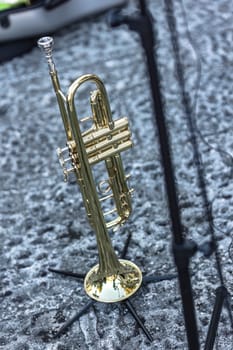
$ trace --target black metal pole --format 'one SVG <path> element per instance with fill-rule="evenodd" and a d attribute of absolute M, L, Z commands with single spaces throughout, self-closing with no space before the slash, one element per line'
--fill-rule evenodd
<path fill-rule="evenodd" d="M 199 350 L 199 342 L 193 297 L 192 289 L 189 270 L 189 263 L 191 256 L 196 252 L 196 245 L 192 242 L 185 241 L 183 237 L 177 193 L 175 184 L 175 180 L 171 158 L 169 138 L 163 109 L 162 96 L 160 88 L 160 82 L 154 50 L 155 44 L 151 15 L 147 9 L 146 4 L 144 0 L 140 0 L 140 7 L 141 13 L 139 17 L 131 18 L 123 16 L 118 12 L 111 19 L 111 25 L 116 26 L 124 23 L 128 25 L 130 29 L 139 33 L 142 45 L 144 49 L 146 57 L 151 91 L 154 114 L 157 126 L 161 153 L 161 159 L 164 171 L 165 182 L 167 193 L 168 203 L 173 236 L 173 250 L 174 258 L 177 268 L 183 307 L 184 318 L 188 342 L 190 350 Z"/>

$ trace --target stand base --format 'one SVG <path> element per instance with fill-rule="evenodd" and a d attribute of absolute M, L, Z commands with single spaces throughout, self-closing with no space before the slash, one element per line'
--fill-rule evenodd
<path fill-rule="evenodd" d="M 90 295 L 92 299 L 78 312 L 62 326 L 54 336 L 56 338 L 63 334 L 68 328 L 90 309 L 91 305 L 92 307 L 96 301 L 105 302 L 123 302 L 139 326 L 143 331 L 149 341 L 152 343 L 153 339 L 150 333 L 141 320 L 136 311 L 132 303 L 129 298 L 138 290 L 141 284 L 146 285 L 150 283 L 157 283 L 164 280 L 170 280 L 178 277 L 176 274 L 168 274 L 163 276 L 149 276 L 141 277 L 140 283 L 135 291 L 127 296 L 119 300 L 105 301 L 107 300 L 101 300 L 97 298 L 94 298 Z M 58 269 L 54 269 L 50 268 L 49 271 L 66 276 L 74 277 L 83 280 L 87 277 L 85 274 L 71 272 Z M 122 259 L 126 255 L 128 246 L 132 235 L 128 235 L 125 245 L 122 252 L 121 257 Z M 137 266 L 130 262 L 131 265 L 136 267 L 140 271 Z M 121 263 L 128 260 L 124 260 L 119 259 Z M 96 269 L 96 265 L 95 267 L 90 270 L 90 271 L 87 275 L 92 271 L 92 269 Z"/>

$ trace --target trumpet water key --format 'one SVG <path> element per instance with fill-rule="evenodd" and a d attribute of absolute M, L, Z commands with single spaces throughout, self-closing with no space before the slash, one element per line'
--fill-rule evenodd
<path fill-rule="evenodd" d="M 99 258 L 99 263 L 92 268 L 87 274 L 84 281 L 84 287 L 87 294 L 95 300 L 103 302 L 117 302 L 128 298 L 136 292 L 142 283 L 142 273 L 136 265 L 128 260 L 118 259 L 113 247 L 107 230 L 124 224 L 131 212 L 131 190 L 128 186 L 127 177 L 124 172 L 121 156 L 121 152 L 130 148 L 132 144 L 127 118 L 121 118 L 113 121 L 105 87 L 100 78 L 92 74 L 86 74 L 75 80 L 69 88 L 66 97 L 61 90 L 58 77 L 52 55 L 53 39 L 49 37 L 44 37 L 38 40 L 38 45 L 44 52 L 47 59 L 51 78 L 56 95 L 67 138 L 67 147 L 58 150 L 58 154 L 66 182 L 70 172 L 74 173 L 80 187 L 85 207 L 90 224 L 95 231 Z M 91 117 L 79 119 L 77 115 L 74 98 L 78 89 L 86 82 L 93 82 L 97 88 L 90 95 Z M 92 170 L 92 166 L 103 161 L 107 170 L 108 178 L 97 185 Z M 109 200 L 114 201 L 114 209 L 104 212 L 102 203 Z M 92 119 L 92 125 L 88 130 L 82 131 L 80 123 Z M 102 198 L 98 193 L 102 192 Z"/>

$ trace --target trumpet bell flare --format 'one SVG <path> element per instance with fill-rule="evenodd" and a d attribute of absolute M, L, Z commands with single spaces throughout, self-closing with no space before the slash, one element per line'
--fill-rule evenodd
<path fill-rule="evenodd" d="M 101 302 L 110 303 L 119 302 L 129 298 L 140 288 L 142 281 L 142 274 L 140 269 L 132 262 L 127 260 L 120 259 L 118 261 L 130 271 L 124 275 L 120 274 L 116 274 L 108 276 L 103 279 L 98 280 L 93 282 L 93 278 L 98 272 L 99 264 L 95 265 L 87 274 L 84 281 L 84 287 L 86 292 L 88 296 L 97 301 Z"/>

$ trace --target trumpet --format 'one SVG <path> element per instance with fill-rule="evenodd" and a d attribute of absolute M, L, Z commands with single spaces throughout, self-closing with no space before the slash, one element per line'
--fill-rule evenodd
<path fill-rule="evenodd" d="M 84 282 L 84 288 L 88 296 L 100 302 L 115 302 L 125 300 L 134 294 L 139 288 L 142 282 L 142 274 L 139 268 L 133 262 L 123 259 L 118 259 L 113 247 L 108 233 L 108 229 L 123 225 L 129 217 L 132 210 L 131 203 L 131 195 L 132 191 L 129 187 L 127 181 L 129 176 L 125 175 L 120 153 L 132 147 L 132 141 L 127 118 L 123 117 L 117 120 L 113 120 L 106 90 L 104 84 L 98 76 L 91 74 L 84 75 L 77 79 L 70 85 L 66 97 L 61 90 L 58 76 L 52 56 L 53 37 L 43 37 L 38 40 L 38 45 L 43 51 L 46 57 L 53 86 L 63 122 L 67 140 L 66 147 L 58 149 L 58 155 L 62 167 L 65 181 L 67 181 L 70 173 L 74 173 L 81 192 L 89 222 L 95 232 L 99 259 L 99 263 L 92 268 L 86 275 Z M 90 95 L 91 117 L 78 118 L 74 98 L 78 89 L 86 82 L 94 83 L 96 88 Z M 103 181 L 96 185 L 92 167 L 103 160 L 107 169 L 108 179 Z M 102 203 L 109 200 L 114 202 L 114 208 L 105 212 Z M 80 123 L 90 120 L 92 124 L 89 129 L 82 131 Z M 107 189 L 102 187 L 107 184 Z"/>

